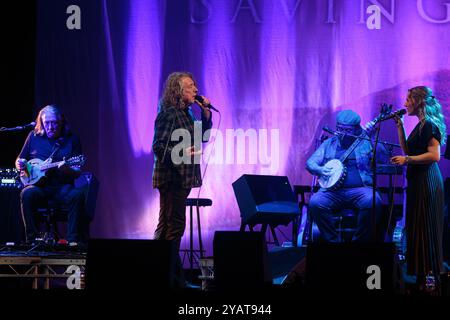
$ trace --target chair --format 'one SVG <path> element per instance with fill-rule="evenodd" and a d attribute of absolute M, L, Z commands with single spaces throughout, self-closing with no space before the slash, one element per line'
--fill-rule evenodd
<path fill-rule="evenodd" d="M 350 242 L 356 230 L 358 215 L 358 211 L 354 209 L 346 208 L 335 212 L 335 218 L 336 230 L 338 234 L 338 242 Z"/>
<path fill-rule="evenodd" d="M 205 207 L 212 206 L 212 200 L 207 198 L 187 198 L 186 201 L 186 207 L 190 208 L 189 212 L 190 214 L 190 244 L 189 249 L 181 250 L 180 251 L 187 255 L 189 260 L 191 273 L 193 270 L 194 264 L 194 260 L 196 260 L 198 266 L 198 259 L 203 259 L 205 250 L 203 249 L 203 245 L 201 233 L 200 211 L 200 207 Z M 194 237 L 193 233 L 194 229 L 193 224 L 193 207 L 196 207 L 198 235 L 198 241 L 199 249 L 194 249 Z"/>
<path fill-rule="evenodd" d="M 64 206 L 53 200 L 49 200 L 46 206 L 40 207 L 36 210 L 37 219 L 45 222 L 45 230 L 42 239 L 46 244 L 53 244 L 62 238 L 58 231 L 58 222 L 67 222 L 68 209 Z M 85 204 L 86 216 L 89 223 L 94 219 L 99 183 L 95 176 L 89 172 L 84 172 L 74 182 L 75 187 L 83 190 L 85 197 Z M 89 228 L 86 229 L 86 237 L 89 237 Z"/>
<path fill-rule="evenodd" d="M 358 213 L 356 209 L 345 208 L 334 212 L 334 223 L 335 229 L 338 234 L 337 242 L 350 242 L 356 230 Z M 320 240 L 320 232 L 309 212 L 308 212 L 302 240 L 302 244 L 306 244 Z"/>
<path fill-rule="evenodd" d="M 334 223 L 335 229 L 338 234 L 337 242 L 350 242 L 353 236 L 356 231 L 358 215 L 358 210 L 350 208 L 343 208 L 343 209 L 334 211 Z M 307 210 L 307 215 L 302 240 L 302 244 L 306 244 L 320 240 L 320 232 L 309 211 L 309 204 L 306 200 L 305 193 L 311 193 L 311 186 L 301 186 L 294 186 L 294 192 L 302 197 L 299 203 L 301 211 L 305 206 Z M 313 192 L 317 192 L 319 188 L 314 186 Z"/>

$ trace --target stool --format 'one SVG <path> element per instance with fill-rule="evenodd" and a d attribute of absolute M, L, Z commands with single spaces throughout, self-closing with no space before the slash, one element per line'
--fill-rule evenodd
<path fill-rule="evenodd" d="M 194 258 L 196 258 L 196 253 L 199 252 L 199 259 L 203 259 L 204 255 L 204 251 L 203 246 L 201 235 L 200 210 L 200 207 L 212 206 L 212 200 L 205 198 L 187 198 L 186 201 L 186 207 L 190 207 L 190 246 L 189 250 L 182 250 L 188 254 L 190 265 L 190 269 L 192 273 L 192 269 L 193 271 Z M 199 248 L 198 250 L 194 250 L 193 227 L 193 207 L 196 207 L 198 232 Z M 197 260 L 198 262 L 198 257 Z"/>
<path fill-rule="evenodd" d="M 338 233 L 338 242 L 349 242 L 356 231 L 357 221 L 357 217 L 358 211 L 351 209 L 343 209 L 337 213 L 336 220 L 337 218 L 337 226 L 336 230 Z"/>
<path fill-rule="evenodd" d="M 358 212 L 356 210 L 347 208 L 349 209 L 344 209 L 334 212 L 334 223 L 338 237 L 337 242 L 350 242 L 352 237 L 356 230 L 357 222 L 357 216 Z M 314 242 L 318 239 L 320 239 L 320 232 L 318 228 L 311 217 L 308 212 L 302 243 L 309 243 Z M 305 238 L 305 233 L 307 233 L 307 238 Z"/>
<path fill-rule="evenodd" d="M 39 207 L 36 211 L 37 216 L 45 222 L 45 231 L 42 237 L 43 241 L 48 244 L 55 244 L 61 237 L 58 231 L 57 226 L 58 222 L 67 222 L 68 210 L 67 208 L 63 206 L 52 200 L 49 200 L 46 207 Z"/>

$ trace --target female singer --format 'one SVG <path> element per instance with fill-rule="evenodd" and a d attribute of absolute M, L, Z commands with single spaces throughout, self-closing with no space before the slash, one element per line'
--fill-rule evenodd
<path fill-rule="evenodd" d="M 439 278 L 443 265 L 443 251 L 442 246 L 444 218 L 444 193 L 443 180 L 437 163 L 440 159 L 440 146 L 446 143 L 446 128 L 441 106 L 429 87 L 419 86 L 408 90 L 408 94 L 405 104 L 408 115 L 418 117 L 419 122 L 407 138 L 406 137 L 402 117 L 396 117 L 395 119 L 398 130 L 399 141 L 405 156 L 396 156 L 391 159 L 392 163 L 400 165 L 407 165 L 407 175 L 408 185 L 407 190 L 406 223 L 407 249 L 406 258 L 408 274 L 417 276 L 418 290 L 425 290 L 425 283 L 427 275 L 433 275 L 437 289 L 439 284 Z"/>

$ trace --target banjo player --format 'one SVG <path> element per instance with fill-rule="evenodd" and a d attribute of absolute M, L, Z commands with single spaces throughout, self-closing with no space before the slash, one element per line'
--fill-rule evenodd
<path fill-rule="evenodd" d="M 334 214 L 343 209 L 356 209 L 358 212 L 356 229 L 351 242 L 370 242 L 372 199 L 373 199 L 371 161 L 373 148 L 371 141 L 356 138 L 360 137 L 367 137 L 367 134 L 360 125 L 361 119 L 357 113 L 351 110 L 343 110 L 338 113 L 336 121 L 336 127 L 338 134 L 324 141 L 306 162 L 306 169 L 312 174 L 318 176 L 321 186 L 318 192 L 312 195 L 309 204 L 309 213 L 313 220 L 318 226 L 322 239 L 327 242 L 335 242 L 339 241 L 338 233 L 334 225 Z M 379 144 L 377 150 L 377 163 L 388 163 L 388 153 L 384 146 Z M 376 196 L 376 223 L 379 224 L 381 213 L 381 197 L 377 191 Z"/>

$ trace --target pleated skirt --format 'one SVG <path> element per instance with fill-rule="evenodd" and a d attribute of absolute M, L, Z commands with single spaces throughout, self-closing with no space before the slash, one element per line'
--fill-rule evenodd
<path fill-rule="evenodd" d="M 407 250 L 406 254 L 407 270 L 408 274 L 415 275 L 427 275 L 430 271 L 438 277 L 442 270 L 443 266 L 443 250 L 442 245 L 443 237 L 444 215 L 444 188 L 442 176 L 437 163 L 426 166 L 410 166 L 408 169 L 408 186 L 407 191 L 406 224 Z"/>

